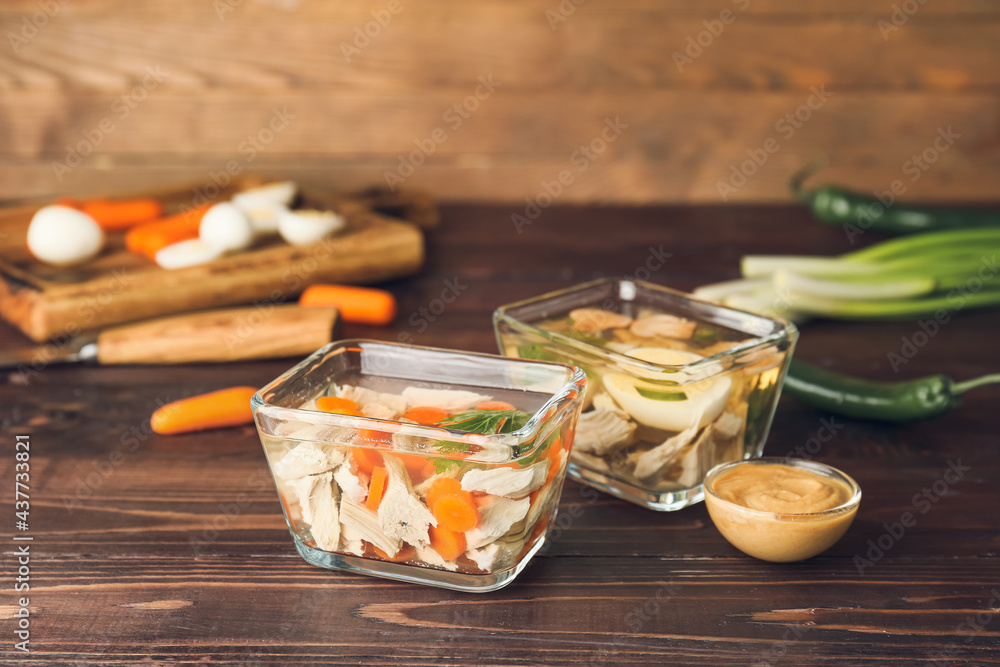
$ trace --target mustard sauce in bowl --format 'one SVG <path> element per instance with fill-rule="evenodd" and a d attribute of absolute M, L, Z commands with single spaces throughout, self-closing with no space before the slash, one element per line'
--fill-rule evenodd
<path fill-rule="evenodd" d="M 791 562 L 810 558 L 826 550 L 840 539 L 852 523 L 860 503 L 861 489 L 853 479 L 831 466 L 811 461 L 775 458 L 761 458 L 722 464 L 709 471 L 705 481 L 705 502 L 713 522 L 722 534 L 732 545 L 751 556 L 773 562 Z"/>

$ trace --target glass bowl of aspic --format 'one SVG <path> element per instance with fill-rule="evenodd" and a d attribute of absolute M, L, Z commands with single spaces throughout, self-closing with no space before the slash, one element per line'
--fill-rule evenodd
<path fill-rule="evenodd" d="M 511 582 L 543 545 L 555 515 L 587 381 L 583 371 L 572 366 L 373 341 L 352 340 L 330 343 L 263 388 L 251 399 L 255 421 L 295 547 L 306 561 L 321 567 L 471 592 L 495 590 Z"/>
<path fill-rule="evenodd" d="M 684 293 L 642 281 L 610 278 L 593 281 L 501 307 L 494 313 L 494 326 L 500 351 L 510 357 L 575 364 L 586 372 L 589 381 L 568 472 L 569 477 L 646 508 L 662 511 L 677 510 L 704 499 L 702 484 L 706 473 L 717 464 L 761 455 L 798 333 L 792 323 L 710 303 Z"/>

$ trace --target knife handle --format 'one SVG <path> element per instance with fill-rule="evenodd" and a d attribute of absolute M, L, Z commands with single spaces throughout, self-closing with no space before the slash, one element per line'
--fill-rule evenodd
<path fill-rule="evenodd" d="M 311 353 L 331 341 L 340 319 L 336 308 L 304 308 L 291 303 L 287 305 L 267 305 L 205 312 L 160 318 L 106 329 L 97 336 L 97 361 L 101 364 L 176 364 L 194 362 L 219 362 L 304 355 Z"/>

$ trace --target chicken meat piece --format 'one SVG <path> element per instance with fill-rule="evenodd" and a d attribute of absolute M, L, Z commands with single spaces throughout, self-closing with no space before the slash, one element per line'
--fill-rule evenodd
<path fill-rule="evenodd" d="M 293 448 L 273 466 L 274 474 L 283 479 L 289 480 L 322 473 L 332 470 L 338 466 L 344 461 L 346 454 L 342 448 L 331 446 L 320 446 L 311 442 L 303 442 Z"/>
<path fill-rule="evenodd" d="M 445 559 L 436 551 L 431 547 L 421 547 L 417 546 L 415 553 L 416 558 L 429 566 L 450 571 L 457 571 L 458 567 L 457 563 Z"/>
<path fill-rule="evenodd" d="M 662 313 L 645 315 L 633 321 L 629 329 L 635 335 L 647 338 L 656 337 L 661 337 L 679 339 L 686 339 L 691 338 L 697 326 L 696 322 L 671 315 Z"/>
<path fill-rule="evenodd" d="M 289 482 L 288 486 L 294 490 L 299 502 L 302 521 L 308 525 L 318 548 L 328 551 L 335 551 L 339 545 L 341 527 L 338 508 L 338 488 L 334 482 L 332 472 L 325 472 L 318 475 L 302 477 Z"/>
<path fill-rule="evenodd" d="M 616 313 L 596 308 L 581 308 L 573 310 L 569 314 L 573 322 L 572 326 L 573 330 L 589 333 L 596 333 L 607 329 L 626 328 L 632 323 L 632 318 Z"/>
<path fill-rule="evenodd" d="M 638 456 L 633 474 L 637 479 L 644 480 L 654 477 L 676 460 L 682 449 L 693 441 L 699 430 L 700 418 L 691 426 L 668 439 L 663 443 L 643 453 Z"/>
<path fill-rule="evenodd" d="M 545 460 L 523 468 L 502 467 L 490 469 L 473 469 L 466 472 L 461 481 L 463 491 L 480 492 L 496 496 L 511 498 L 520 498 L 526 496 L 541 486 L 545 482 L 550 464 Z"/>
<path fill-rule="evenodd" d="M 742 418 L 730 412 L 724 412 L 712 425 L 716 432 L 724 438 L 731 438 L 737 435 L 743 427 L 744 421 Z"/>
<path fill-rule="evenodd" d="M 363 541 L 363 535 L 352 527 L 342 524 L 341 535 L 341 542 L 340 551 L 357 556 L 364 556 L 365 548 Z"/>
<path fill-rule="evenodd" d="M 340 508 L 340 516 L 344 529 L 350 529 L 352 534 L 372 544 L 391 557 L 398 553 L 403 541 L 397 537 L 387 535 L 382 529 L 377 513 L 369 509 L 365 506 L 346 497 L 342 497 Z"/>
<path fill-rule="evenodd" d="M 437 525 L 437 520 L 430 511 L 418 498 L 412 487 L 409 475 L 403 462 L 395 456 L 385 455 L 383 458 L 388 475 L 388 480 L 386 489 L 378 508 L 378 519 L 380 527 L 385 534 L 416 546 L 430 546 L 429 527 Z"/>
<path fill-rule="evenodd" d="M 594 409 L 580 415 L 574 441 L 574 451 L 602 455 L 631 444 L 637 426 L 609 397 L 604 398 L 605 394 L 599 394 L 594 396 Z"/>
<path fill-rule="evenodd" d="M 520 551 L 519 544 L 517 550 L 508 545 L 494 542 L 484 547 L 467 551 L 465 555 L 476 564 L 479 569 L 486 573 L 499 571 L 512 566 L 516 557 Z"/>
<path fill-rule="evenodd" d="M 361 480 L 358 476 L 353 473 L 349 464 L 344 462 L 334 473 L 334 479 L 337 483 L 343 496 L 347 497 L 358 503 L 363 502 L 367 497 L 367 484 Z"/>
<path fill-rule="evenodd" d="M 426 406 L 434 406 L 451 413 L 467 411 L 485 402 L 492 400 L 490 396 L 462 390 L 438 389 L 415 387 L 410 386 L 403 390 L 402 395 L 409 407 Z"/>
<path fill-rule="evenodd" d="M 361 413 L 365 416 L 377 419 L 396 420 L 407 408 L 405 399 L 399 395 L 379 392 L 365 387 L 350 385 L 341 385 L 335 387 L 336 396 L 351 400 L 358 404 Z"/>
<path fill-rule="evenodd" d="M 479 508 L 480 515 L 478 525 L 465 533 L 468 549 L 478 549 L 496 540 L 509 531 L 514 524 L 521 520 L 527 515 L 531 502 L 527 497 L 516 500 L 503 497 L 491 496 Z"/>
<path fill-rule="evenodd" d="M 714 465 L 716 456 L 716 445 L 711 428 L 706 428 L 698 438 L 683 454 L 679 460 L 682 471 L 676 481 L 683 487 L 693 487 L 702 483 L 705 475 Z"/>

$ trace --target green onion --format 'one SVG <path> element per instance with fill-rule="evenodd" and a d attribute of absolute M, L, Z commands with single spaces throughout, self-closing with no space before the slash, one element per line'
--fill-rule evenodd
<path fill-rule="evenodd" d="M 798 322 L 811 316 L 848 319 L 910 318 L 930 315 L 941 309 L 952 310 L 1000 305 L 1000 283 L 997 260 L 1000 250 L 1000 226 L 930 232 L 900 237 L 837 257 L 746 255 L 741 264 L 744 279 L 703 286 L 694 291 L 697 296 L 749 311 L 786 318 Z"/>

